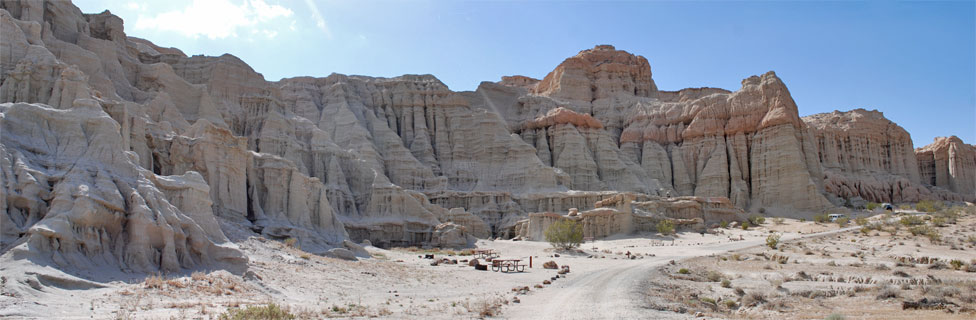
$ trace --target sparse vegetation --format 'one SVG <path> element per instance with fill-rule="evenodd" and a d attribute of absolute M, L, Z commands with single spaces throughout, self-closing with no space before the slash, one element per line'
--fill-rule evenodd
<path fill-rule="evenodd" d="M 865 207 L 868 211 L 872 211 L 879 207 L 880 205 L 880 204 L 872 202 L 868 202 Z"/>
<path fill-rule="evenodd" d="M 729 222 L 727 221 L 721 221 L 720 223 L 720 227 L 724 229 L 729 227 Z"/>
<path fill-rule="evenodd" d="M 829 216 L 827 213 L 823 213 L 814 216 L 814 221 L 818 223 L 824 223 L 829 221 Z"/>
<path fill-rule="evenodd" d="M 843 227 L 847 225 L 849 221 L 849 218 L 846 217 L 836 218 L 835 223 L 837 224 L 841 227 Z"/>
<path fill-rule="evenodd" d="M 270 303 L 263 306 L 249 306 L 243 309 L 235 308 L 230 309 L 225 313 L 221 314 L 218 318 L 222 320 L 250 320 L 254 319 L 259 320 L 278 320 L 295 319 L 296 317 L 286 308 L 282 308 L 276 304 Z"/>
<path fill-rule="evenodd" d="M 909 228 L 909 231 L 912 235 L 917 236 L 921 235 L 927 237 L 931 242 L 935 243 L 941 241 L 941 235 L 938 230 L 932 227 L 922 225 L 924 226 L 917 226 Z"/>
<path fill-rule="evenodd" d="M 548 227 L 545 233 L 545 238 L 554 248 L 568 249 L 577 247 L 583 242 L 583 231 L 582 224 L 576 221 L 565 219 L 560 219 Z"/>
<path fill-rule="evenodd" d="M 868 220 L 864 217 L 858 217 L 855 219 L 855 223 L 859 226 L 865 226 L 868 224 Z"/>
<path fill-rule="evenodd" d="M 294 238 L 286 238 L 288 239 L 284 240 L 284 244 L 288 246 L 293 248 L 300 249 L 300 245 L 298 243 L 298 239 Z"/>
<path fill-rule="evenodd" d="M 688 274 L 691 272 L 686 268 L 682 268 L 680 269 L 679 269 L 678 273 L 683 274 Z"/>
<path fill-rule="evenodd" d="M 723 279 L 721 282 L 721 286 L 725 288 L 731 288 L 731 281 L 728 279 Z"/>
<path fill-rule="evenodd" d="M 783 225 L 785 221 L 784 218 L 778 217 L 776 217 L 771 219 L 775 225 Z"/>
<path fill-rule="evenodd" d="M 918 202 L 915 206 L 916 210 L 922 212 L 934 212 L 938 211 L 944 207 L 941 201 L 940 202 L 928 200 L 924 200 Z"/>
<path fill-rule="evenodd" d="M 658 232 L 663 235 L 669 235 L 674 234 L 675 230 L 675 225 L 673 221 L 666 219 L 659 221 L 657 225 L 656 226 Z"/>
<path fill-rule="evenodd" d="M 776 249 L 779 243 L 780 239 L 780 235 L 775 233 L 774 233 L 767 236 L 766 241 L 766 245 L 772 249 Z"/>
<path fill-rule="evenodd" d="M 741 225 L 741 229 L 744 230 L 748 230 L 751 226 L 750 222 L 748 221 L 743 221 L 743 223 Z"/>
<path fill-rule="evenodd" d="M 765 217 L 764 217 L 760 215 L 752 215 L 748 218 L 748 222 L 752 224 L 757 226 L 761 225 L 766 222 L 765 221 Z"/>
<path fill-rule="evenodd" d="M 915 226 L 924 224 L 925 222 L 921 217 L 914 215 L 911 215 L 903 217 L 898 221 L 903 225 L 906 226 Z"/>

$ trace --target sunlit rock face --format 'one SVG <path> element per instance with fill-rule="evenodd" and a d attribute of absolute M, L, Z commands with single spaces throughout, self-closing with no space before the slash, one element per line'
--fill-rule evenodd
<path fill-rule="evenodd" d="M 956 195 L 967 201 L 976 201 L 976 161 L 976 147 L 965 143 L 955 135 L 950 137 L 938 137 L 930 144 L 915 150 L 922 182 L 936 187 L 935 191 L 949 192 L 943 197 L 952 197 Z"/>
<path fill-rule="evenodd" d="M 568 59 L 534 87 L 525 90 L 524 83 L 507 79 L 499 83 L 483 83 L 475 94 L 469 95 L 473 105 L 499 113 L 509 124 L 509 128 L 535 149 L 539 160 L 569 175 L 567 185 L 570 189 L 631 191 L 655 195 L 688 195 L 730 198 L 736 207 L 747 208 L 818 210 L 830 205 L 824 195 L 823 176 L 813 139 L 798 115 L 797 108 L 783 82 L 771 72 L 743 80 L 742 88 L 735 92 L 710 88 L 687 89 L 676 92 L 659 91 L 650 77 L 651 71 L 647 59 L 607 46 L 598 46 Z"/>
<path fill-rule="evenodd" d="M 504 77 L 499 83 L 483 82 L 476 91 L 454 92 L 430 74 L 382 78 L 334 74 L 324 78 L 298 77 L 271 82 L 235 56 L 192 56 L 126 35 L 122 19 L 108 12 L 84 14 L 68 1 L 0 1 L 0 104 L 2 128 L 0 198 L 0 251 L 17 250 L 63 264 L 108 265 L 131 271 L 175 270 L 214 266 L 241 267 L 244 259 L 220 227 L 233 223 L 275 239 L 295 238 L 306 251 L 323 254 L 349 240 L 368 240 L 380 246 L 444 243 L 455 247 L 473 237 L 514 236 L 517 224 L 531 213 L 594 209 L 597 202 L 626 192 L 638 201 L 676 196 L 725 199 L 737 209 L 809 213 L 834 205 L 829 201 L 857 197 L 879 201 L 912 201 L 928 197 L 956 200 L 973 198 L 973 147 L 950 139 L 914 153 L 906 132 L 861 110 L 802 121 L 785 83 L 771 72 L 745 79 L 737 92 L 706 87 L 663 92 L 655 86 L 648 59 L 605 45 L 581 51 L 540 80 L 523 76 Z"/>
<path fill-rule="evenodd" d="M 825 190 L 839 199 L 858 197 L 875 202 L 913 202 L 933 196 L 920 182 L 918 164 L 910 135 L 901 127 L 885 118 L 881 112 L 856 109 L 851 111 L 816 114 L 802 118 L 816 140 L 817 152 L 825 173 Z"/>

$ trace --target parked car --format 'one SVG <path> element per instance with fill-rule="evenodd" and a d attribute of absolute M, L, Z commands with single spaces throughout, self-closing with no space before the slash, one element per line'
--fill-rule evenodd
<path fill-rule="evenodd" d="M 829 221 L 834 222 L 838 219 L 845 217 L 845 215 L 843 214 L 830 214 L 828 215 Z"/>

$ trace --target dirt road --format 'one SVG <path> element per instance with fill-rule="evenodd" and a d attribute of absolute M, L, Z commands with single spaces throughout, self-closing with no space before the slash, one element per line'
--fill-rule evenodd
<path fill-rule="evenodd" d="M 602 269 L 580 274 L 572 273 L 565 280 L 561 279 L 547 288 L 522 297 L 520 304 L 512 304 L 504 310 L 503 317 L 514 319 L 622 319 L 671 318 L 682 319 L 690 316 L 642 308 L 641 303 L 640 285 L 648 271 L 672 261 L 727 252 L 765 244 L 765 239 L 750 239 L 742 241 L 702 246 L 690 247 L 685 250 L 668 250 L 669 254 L 650 257 L 639 260 L 621 260 Z M 780 240 L 786 241 L 801 238 L 824 236 L 857 229 L 856 226 L 830 231 L 799 236 L 787 236 Z"/>

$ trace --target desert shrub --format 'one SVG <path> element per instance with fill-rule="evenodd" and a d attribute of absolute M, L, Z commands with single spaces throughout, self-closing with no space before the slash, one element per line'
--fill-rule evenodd
<path fill-rule="evenodd" d="M 876 297 L 877 300 L 885 300 L 893 298 L 899 298 L 899 292 L 897 288 L 890 286 L 885 284 L 878 287 L 878 294 Z"/>
<path fill-rule="evenodd" d="M 728 228 L 729 224 L 729 222 L 727 221 L 721 221 L 720 223 L 720 227 L 723 228 Z"/>
<path fill-rule="evenodd" d="M 756 292 L 751 292 L 743 297 L 741 301 L 741 305 L 749 307 L 754 307 L 761 304 L 768 302 L 763 294 Z"/>
<path fill-rule="evenodd" d="M 916 226 L 909 228 L 909 231 L 912 235 L 917 236 L 921 235 L 926 237 L 932 242 L 939 242 L 941 239 L 941 234 L 935 228 L 928 226 Z"/>
<path fill-rule="evenodd" d="M 749 229 L 751 225 L 749 221 L 743 221 L 741 225 L 741 229 L 743 230 L 747 230 Z"/>
<path fill-rule="evenodd" d="M 878 203 L 870 202 L 869 201 L 866 205 L 866 209 L 870 211 L 872 211 L 880 206 Z"/>
<path fill-rule="evenodd" d="M 275 303 L 270 303 L 263 306 L 249 306 L 244 309 L 234 308 L 230 309 L 225 313 L 221 314 L 218 318 L 222 320 L 249 320 L 253 319 L 268 320 L 278 320 L 293 319 L 297 318 L 286 309 L 283 309 Z"/>
<path fill-rule="evenodd" d="M 297 248 L 301 247 L 298 244 L 298 239 L 294 238 L 286 238 L 288 239 L 284 240 L 285 245 L 286 245 L 293 248 Z"/>
<path fill-rule="evenodd" d="M 144 280 L 144 287 L 148 289 L 161 289 L 165 283 L 163 278 L 160 273 L 152 274 Z"/>
<path fill-rule="evenodd" d="M 865 226 L 868 224 L 868 220 L 866 218 L 862 217 L 859 217 L 855 219 L 855 223 L 859 226 Z"/>
<path fill-rule="evenodd" d="M 847 225 L 849 221 L 849 218 L 845 217 L 842 217 L 835 220 L 835 223 L 842 227 Z"/>
<path fill-rule="evenodd" d="M 724 303 L 726 307 L 730 309 L 734 309 L 737 306 L 735 301 L 730 299 L 731 300 L 725 300 Z"/>
<path fill-rule="evenodd" d="M 773 233 L 775 234 L 770 234 L 766 239 L 766 245 L 772 249 L 776 249 L 780 240 L 780 235 Z"/>
<path fill-rule="evenodd" d="M 964 264 L 964 262 L 960 260 L 955 259 L 950 261 L 950 265 L 954 268 L 952 269 L 958 270 L 962 268 Z"/>
<path fill-rule="evenodd" d="M 818 223 L 824 223 L 829 221 L 829 217 L 827 213 L 822 213 L 824 214 L 815 215 L 814 217 L 814 221 Z"/>
<path fill-rule="evenodd" d="M 777 225 L 783 225 L 785 221 L 784 218 L 778 217 L 774 218 L 772 218 L 773 223 Z"/>
<path fill-rule="evenodd" d="M 665 219 L 666 220 L 663 220 L 659 221 L 656 227 L 658 232 L 663 235 L 669 235 L 674 233 L 675 231 L 675 224 L 673 221 Z"/>
<path fill-rule="evenodd" d="M 915 215 L 911 215 L 903 217 L 898 221 L 903 225 L 908 226 L 914 226 L 924 224 L 924 220 L 920 217 Z"/>
<path fill-rule="evenodd" d="M 731 281 L 728 279 L 723 279 L 721 282 L 721 286 L 725 288 L 730 288 L 731 286 Z"/>
<path fill-rule="evenodd" d="M 709 271 L 706 275 L 709 281 L 714 282 L 718 282 L 724 278 L 724 276 L 722 273 L 715 271 Z"/>
<path fill-rule="evenodd" d="M 757 226 L 763 224 L 765 221 L 765 217 L 764 217 L 760 215 L 751 215 L 748 219 L 748 220 L 752 225 L 756 225 Z"/>
<path fill-rule="evenodd" d="M 943 216 L 934 216 L 931 221 L 932 225 L 938 227 L 945 227 L 947 223 L 947 218 Z"/>
<path fill-rule="evenodd" d="M 553 247 L 557 248 L 568 249 L 577 247 L 583 242 L 583 229 L 582 224 L 576 221 L 565 219 L 560 219 L 548 227 L 545 232 L 545 238 Z"/>
<path fill-rule="evenodd" d="M 835 313 L 827 316 L 824 320 L 843 320 L 846 318 L 841 314 Z"/>
<path fill-rule="evenodd" d="M 935 212 L 943 208 L 943 204 L 939 201 L 924 200 L 917 203 L 915 207 L 917 211 L 926 212 Z"/>
<path fill-rule="evenodd" d="M 680 269 L 679 269 L 678 273 L 683 274 L 688 274 L 691 272 L 686 268 L 682 268 Z"/>

